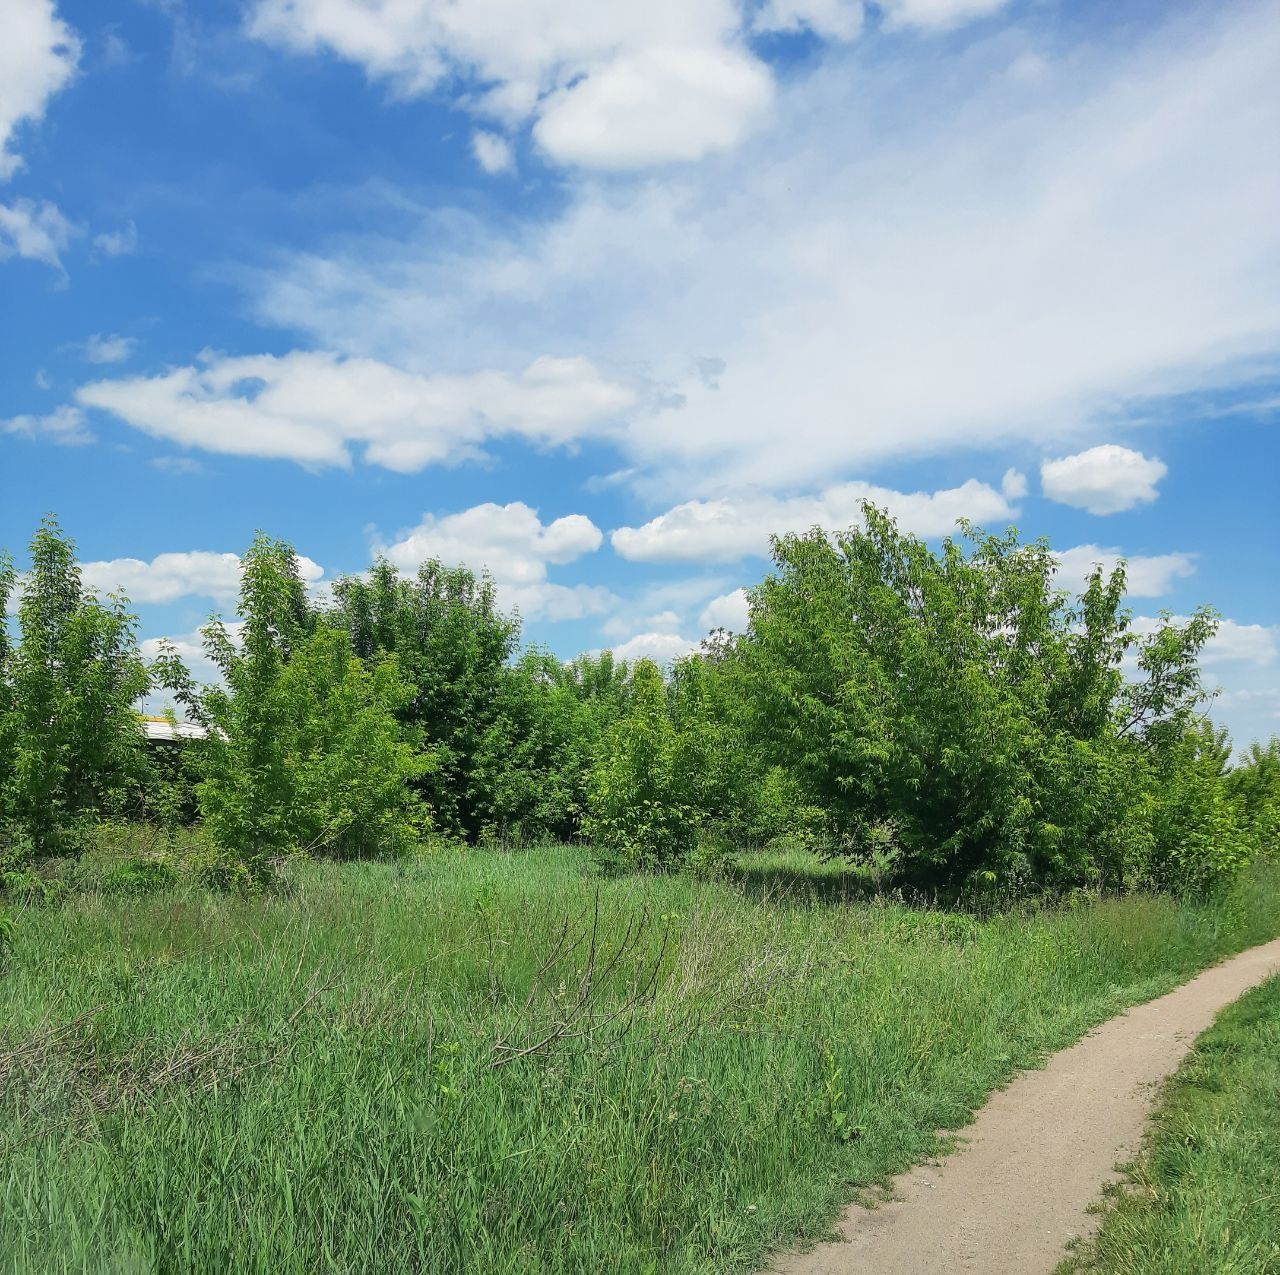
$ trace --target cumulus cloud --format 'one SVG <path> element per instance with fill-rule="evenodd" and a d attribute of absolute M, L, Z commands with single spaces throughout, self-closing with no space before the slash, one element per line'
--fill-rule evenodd
<path fill-rule="evenodd" d="M 1223 619 L 1219 624 L 1215 635 L 1206 646 L 1203 656 L 1204 663 L 1210 665 L 1244 662 L 1261 667 L 1274 665 L 1280 655 L 1280 626 L 1240 623 L 1230 619 Z"/>
<path fill-rule="evenodd" d="M 620 437 L 625 465 L 640 469 L 646 493 L 711 496 L 732 485 L 795 490 L 882 461 L 1031 439 L 1048 447 L 1171 395 L 1231 386 L 1277 365 L 1280 321 L 1280 165 L 1265 163 L 1280 129 L 1274 67 L 1280 59 L 1280 26 L 1264 4 L 1162 10 L 1163 21 L 1130 25 L 1057 61 L 1033 19 L 965 42 L 940 74 L 931 41 L 853 42 L 778 89 L 772 123 L 716 161 L 652 180 L 571 178 L 564 212 L 514 229 L 457 212 L 425 214 L 421 228 L 400 241 L 372 236 L 294 258 L 251 282 L 260 316 L 336 348 L 413 365 L 427 358 L 460 361 L 569 348 L 604 365 L 637 367 L 668 390 L 656 411 L 635 410 Z M 1036 53 L 1044 72 L 1035 77 L 1008 74 L 1016 57 Z M 899 9 L 904 21 L 958 11 L 921 5 Z"/>
<path fill-rule="evenodd" d="M 815 525 L 830 530 L 842 530 L 860 521 L 862 502 L 867 501 L 888 510 L 906 530 L 930 538 L 954 532 L 958 518 L 967 517 L 977 522 L 1005 520 L 1016 513 L 1005 493 L 972 479 L 958 487 L 934 492 L 904 493 L 862 482 L 841 483 L 814 496 L 779 498 L 764 493 L 685 502 L 638 527 L 621 527 L 611 533 L 612 546 L 622 557 L 636 561 L 733 561 L 748 555 L 767 555 L 770 535 L 804 531 Z M 1005 485 L 1015 492 L 1020 484 L 1006 474 Z"/>
<path fill-rule="evenodd" d="M 697 649 L 699 643 L 671 632 L 643 632 L 635 635 L 611 648 L 615 656 L 626 661 L 649 659 L 661 664 L 667 664 L 684 656 Z"/>
<path fill-rule="evenodd" d="M 449 565 L 464 565 L 478 573 L 486 569 L 497 585 L 501 606 L 519 609 L 524 619 L 566 620 L 601 613 L 617 601 L 609 590 L 596 586 L 568 586 L 548 580 L 548 566 L 563 566 L 597 550 L 604 539 L 599 529 L 585 515 L 571 514 L 544 524 L 536 511 L 521 501 L 503 505 L 486 503 L 449 515 L 424 515 L 419 524 L 389 543 L 376 543 L 375 548 L 400 570 L 413 573 L 423 562 L 436 558 Z"/>
<path fill-rule="evenodd" d="M 21 123 L 39 121 L 43 115 L 49 99 L 65 86 L 75 74 L 81 49 L 77 34 L 57 15 L 53 0 L 6 0 L 3 17 L 3 38 L 0 42 L 0 180 L 8 178 L 22 162 L 12 148 L 13 139 Z"/>
<path fill-rule="evenodd" d="M 78 232 L 56 206 L 50 202 L 19 198 L 11 204 L 0 204 L 0 262 L 15 256 L 40 262 L 65 275 L 61 254 Z"/>
<path fill-rule="evenodd" d="M 364 0 L 257 0 L 248 27 L 256 37 L 301 52 L 329 50 L 357 64 L 404 96 L 458 83 L 466 104 L 479 113 L 514 124 L 533 118 L 537 143 L 555 160 L 612 167 L 690 158 L 735 143 L 767 106 L 773 87 L 767 68 L 740 45 L 743 17 L 733 0 L 654 0 L 644 5 L 600 4 L 595 0 L 456 0 L 452 3 L 369 4 Z"/>
<path fill-rule="evenodd" d="M 1117 548 L 1104 548 L 1090 544 L 1070 548 L 1056 553 L 1059 565 L 1057 580 L 1059 586 L 1073 592 L 1081 591 L 1095 567 L 1100 566 L 1109 574 L 1123 558 L 1127 564 L 1126 582 L 1129 596 L 1142 598 L 1163 596 L 1173 588 L 1176 580 L 1193 575 L 1196 569 L 1194 555 L 1178 552 L 1159 555 L 1125 555 Z"/>
<path fill-rule="evenodd" d="M 79 446 L 94 442 L 95 436 L 87 426 L 83 411 L 73 406 L 62 406 L 47 415 L 20 415 L 0 422 L 0 432 L 47 441 L 66 446 Z"/>
<path fill-rule="evenodd" d="M 650 0 L 643 4 L 572 0 L 373 0 L 258 0 L 250 12 L 249 31 L 258 38 L 301 53 L 332 52 L 355 63 L 403 97 L 449 88 L 467 108 L 510 125 L 532 120 L 534 139 L 552 160 L 610 170 L 690 160 L 734 147 L 769 115 L 775 89 L 770 69 L 747 45 L 750 33 L 808 31 L 825 40 L 849 41 L 862 29 L 862 0 L 769 0 L 761 7 L 728 0 Z M 995 0 L 888 0 L 884 7 L 891 26 L 950 27 L 998 7 Z"/>
<path fill-rule="evenodd" d="M 1056 502 L 1084 509 L 1093 514 L 1105 515 L 1128 510 L 1139 504 L 1156 500 L 1158 493 L 1156 485 L 1167 473 L 1167 466 L 1160 460 L 1121 446 L 1107 444 L 1065 457 L 1043 461 L 1041 468 L 1041 484 L 1045 496 Z"/>
<path fill-rule="evenodd" d="M 482 169 L 489 174 L 494 174 L 513 171 L 515 166 L 513 149 L 510 142 L 499 134 L 484 130 L 477 130 L 472 135 L 471 143 L 473 155 Z"/>
<path fill-rule="evenodd" d="M 562 162 L 597 168 L 636 168 L 672 161 L 691 161 L 735 145 L 765 116 L 773 100 L 773 84 L 766 66 L 738 48 L 708 48 L 651 48 L 614 59 L 580 80 L 556 91 L 543 102 L 533 136 L 545 151 Z"/>
<path fill-rule="evenodd" d="M 745 589 L 741 588 L 712 599 L 703 609 L 699 618 L 699 623 L 702 628 L 709 631 L 719 628 L 732 632 L 744 632 L 748 626 L 750 615 L 748 596 Z"/>
<path fill-rule="evenodd" d="M 97 364 L 112 364 L 125 361 L 130 357 L 137 344 L 136 338 L 116 335 L 93 334 L 88 339 L 85 346 L 85 356 L 91 362 Z"/>
<path fill-rule="evenodd" d="M 221 605 L 234 604 L 240 589 L 241 561 L 237 554 L 203 551 L 161 553 L 149 561 L 133 558 L 121 558 L 83 563 L 81 569 L 82 579 L 87 587 L 103 593 L 122 592 L 134 603 L 147 604 L 169 603 L 188 596 L 206 597 Z M 315 586 L 324 575 L 323 568 L 309 558 L 299 555 L 300 575 L 309 586 Z"/>
<path fill-rule="evenodd" d="M 541 445 L 562 443 L 606 428 L 635 399 L 632 390 L 607 380 L 591 362 L 581 358 L 539 358 L 518 374 L 496 371 L 429 376 L 411 374 L 375 360 L 341 357 L 332 353 L 296 351 L 283 356 L 207 357 L 202 365 L 176 368 L 157 376 L 101 381 L 81 387 L 76 396 L 79 405 L 107 411 L 143 432 L 206 451 L 293 460 L 311 466 L 349 466 L 352 446 L 360 449 L 364 462 L 400 472 L 414 472 L 429 464 L 476 458 L 488 439 L 514 434 Z"/>

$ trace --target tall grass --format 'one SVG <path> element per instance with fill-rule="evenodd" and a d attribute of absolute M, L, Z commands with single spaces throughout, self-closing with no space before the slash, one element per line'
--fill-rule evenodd
<path fill-rule="evenodd" d="M 987 919 L 847 899 L 830 871 L 806 882 L 796 866 L 760 860 L 736 882 L 679 877 L 599 879 L 582 851 L 555 848 L 519 854 L 446 854 L 418 865 L 309 865 L 286 895 L 246 900 L 188 891 L 127 900 L 92 894 L 21 915 L 0 991 L 0 1271 L 299 1272 L 727 1271 L 755 1266 L 770 1247 L 821 1233 L 842 1201 L 934 1149 L 1004 1077 L 1128 1004 L 1162 992 L 1214 958 L 1280 932 L 1280 877 L 1262 873 L 1226 902 L 1198 907 L 1145 896 Z"/>

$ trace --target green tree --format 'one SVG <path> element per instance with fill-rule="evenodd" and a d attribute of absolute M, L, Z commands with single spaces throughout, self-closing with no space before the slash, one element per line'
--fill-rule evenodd
<path fill-rule="evenodd" d="M 99 598 L 84 590 L 73 544 L 52 517 L 44 520 L 30 543 L 30 569 L 23 579 L 18 605 L 16 644 L 0 625 L 0 835 L 0 859 L 38 858 L 77 851 L 87 822 L 122 812 L 136 793 L 144 770 L 142 737 L 135 704 L 149 689 L 149 679 L 136 642 L 136 623 L 122 596 Z M 0 557 L 0 613 L 5 612 L 17 582 L 11 560 Z"/>
<path fill-rule="evenodd" d="M 588 782 L 588 815 L 583 830 L 604 861 L 618 866 L 651 868 L 675 866 L 686 861 L 698 838 L 698 814 L 690 802 L 689 774 L 682 762 L 679 738 L 670 718 L 665 684 L 660 670 L 650 660 L 640 660 L 632 669 L 630 710 L 609 729 Z"/>
<path fill-rule="evenodd" d="M 334 584 L 334 617 L 348 632 L 354 653 L 366 661 L 393 654 L 412 692 L 400 713 L 402 720 L 420 734 L 435 763 L 419 781 L 420 792 L 430 806 L 441 831 L 476 840 L 489 814 L 492 798 L 484 789 L 477 757 L 498 713 L 508 661 L 515 651 L 519 636 L 519 623 L 498 611 L 492 579 L 477 576 L 463 567 L 449 568 L 435 560 L 423 564 L 414 578 L 403 578 L 389 562 L 379 559 L 367 575 L 342 578 Z"/>
<path fill-rule="evenodd" d="M 1255 741 L 1238 764 L 1227 772 L 1225 780 L 1241 826 L 1249 830 L 1259 853 L 1269 855 L 1280 853 L 1280 737 L 1274 737 L 1265 745 Z"/>
<path fill-rule="evenodd" d="M 242 620 L 238 633 L 217 619 L 204 629 L 205 648 L 225 684 L 198 689 L 172 649 L 163 654 L 157 671 L 208 732 L 199 749 L 203 778 L 196 790 L 202 815 L 214 839 L 254 881 L 266 878 L 271 858 L 298 851 L 343 856 L 398 852 L 424 831 L 426 814 L 411 787 L 432 764 L 396 719 L 411 694 L 393 659 L 374 659 L 367 665 L 352 653 L 348 634 L 310 609 L 294 552 L 288 544 L 259 534 L 244 557 L 239 609 Z"/>
<path fill-rule="evenodd" d="M 819 529 L 774 540 L 775 572 L 753 591 L 751 632 L 740 648 L 748 675 L 752 730 L 768 762 L 791 775 L 806 803 L 829 813 L 833 852 L 859 856 L 891 845 L 913 877 L 927 885 L 1102 882 L 1122 887 L 1160 856 L 1169 824 L 1154 824 L 1150 785 L 1184 772 L 1158 762 L 1181 751 L 1203 697 L 1197 658 L 1215 623 L 1207 611 L 1180 626 L 1167 619 L 1146 637 L 1135 634 L 1123 606 L 1124 574 L 1096 572 L 1074 604 L 1055 584 L 1056 561 L 1045 542 L 1023 544 L 1014 531 L 995 537 L 965 525 L 963 539 L 946 539 L 936 554 L 874 507 L 864 506 L 862 527 L 830 536 Z M 1141 676 L 1126 684 L 1121 661 L 1131 650 Z"/>

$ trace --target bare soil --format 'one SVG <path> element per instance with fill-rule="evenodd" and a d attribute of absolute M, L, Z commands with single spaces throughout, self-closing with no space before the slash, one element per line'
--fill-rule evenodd
<path fill-rule="evenodd" d="M 939 1162 L 922 1165 L 892 1180 L 892 1199 L 873 1208 L 849 1205 L 837 1225 L 840 1238 L 804 1253 L 784 1255 L 770 1268 L 775 1275 L 921 1275 L 928 1272 L 981 1272 L 985 1275 L 1033 1275 L 1055 1271 L 1072 1239 L 1092 1234 L 1098 1221 L 1088 1207 L 1099 1199 L 1104 1182 L 1117 1180 L 1116 1167 L 1136 1154 L 1159 1083 L 1175 1071 L 1197 1035 L 1209 1027 L 1218 1011 L 1280 967 L 1280 939 L 1216 965 L 1170 993 L 1108 1021 L 1074 1045 L 1054 1055 L 1042 1070 L 1025 1071 L 990 1098 L 964 1133 L 958 1150 Z"/>

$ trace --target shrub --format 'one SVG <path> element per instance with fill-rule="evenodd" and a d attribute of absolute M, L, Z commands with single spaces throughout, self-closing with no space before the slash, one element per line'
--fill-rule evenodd
<path fill-rule="evenodd" d="M 178 874 L 172 862 L 165 857 L 131 857 L 118 864 L 103 877 L 99 888 L 105 893 L 133 897 L 143 897 L 172 887 L 178 881 Z"/>

